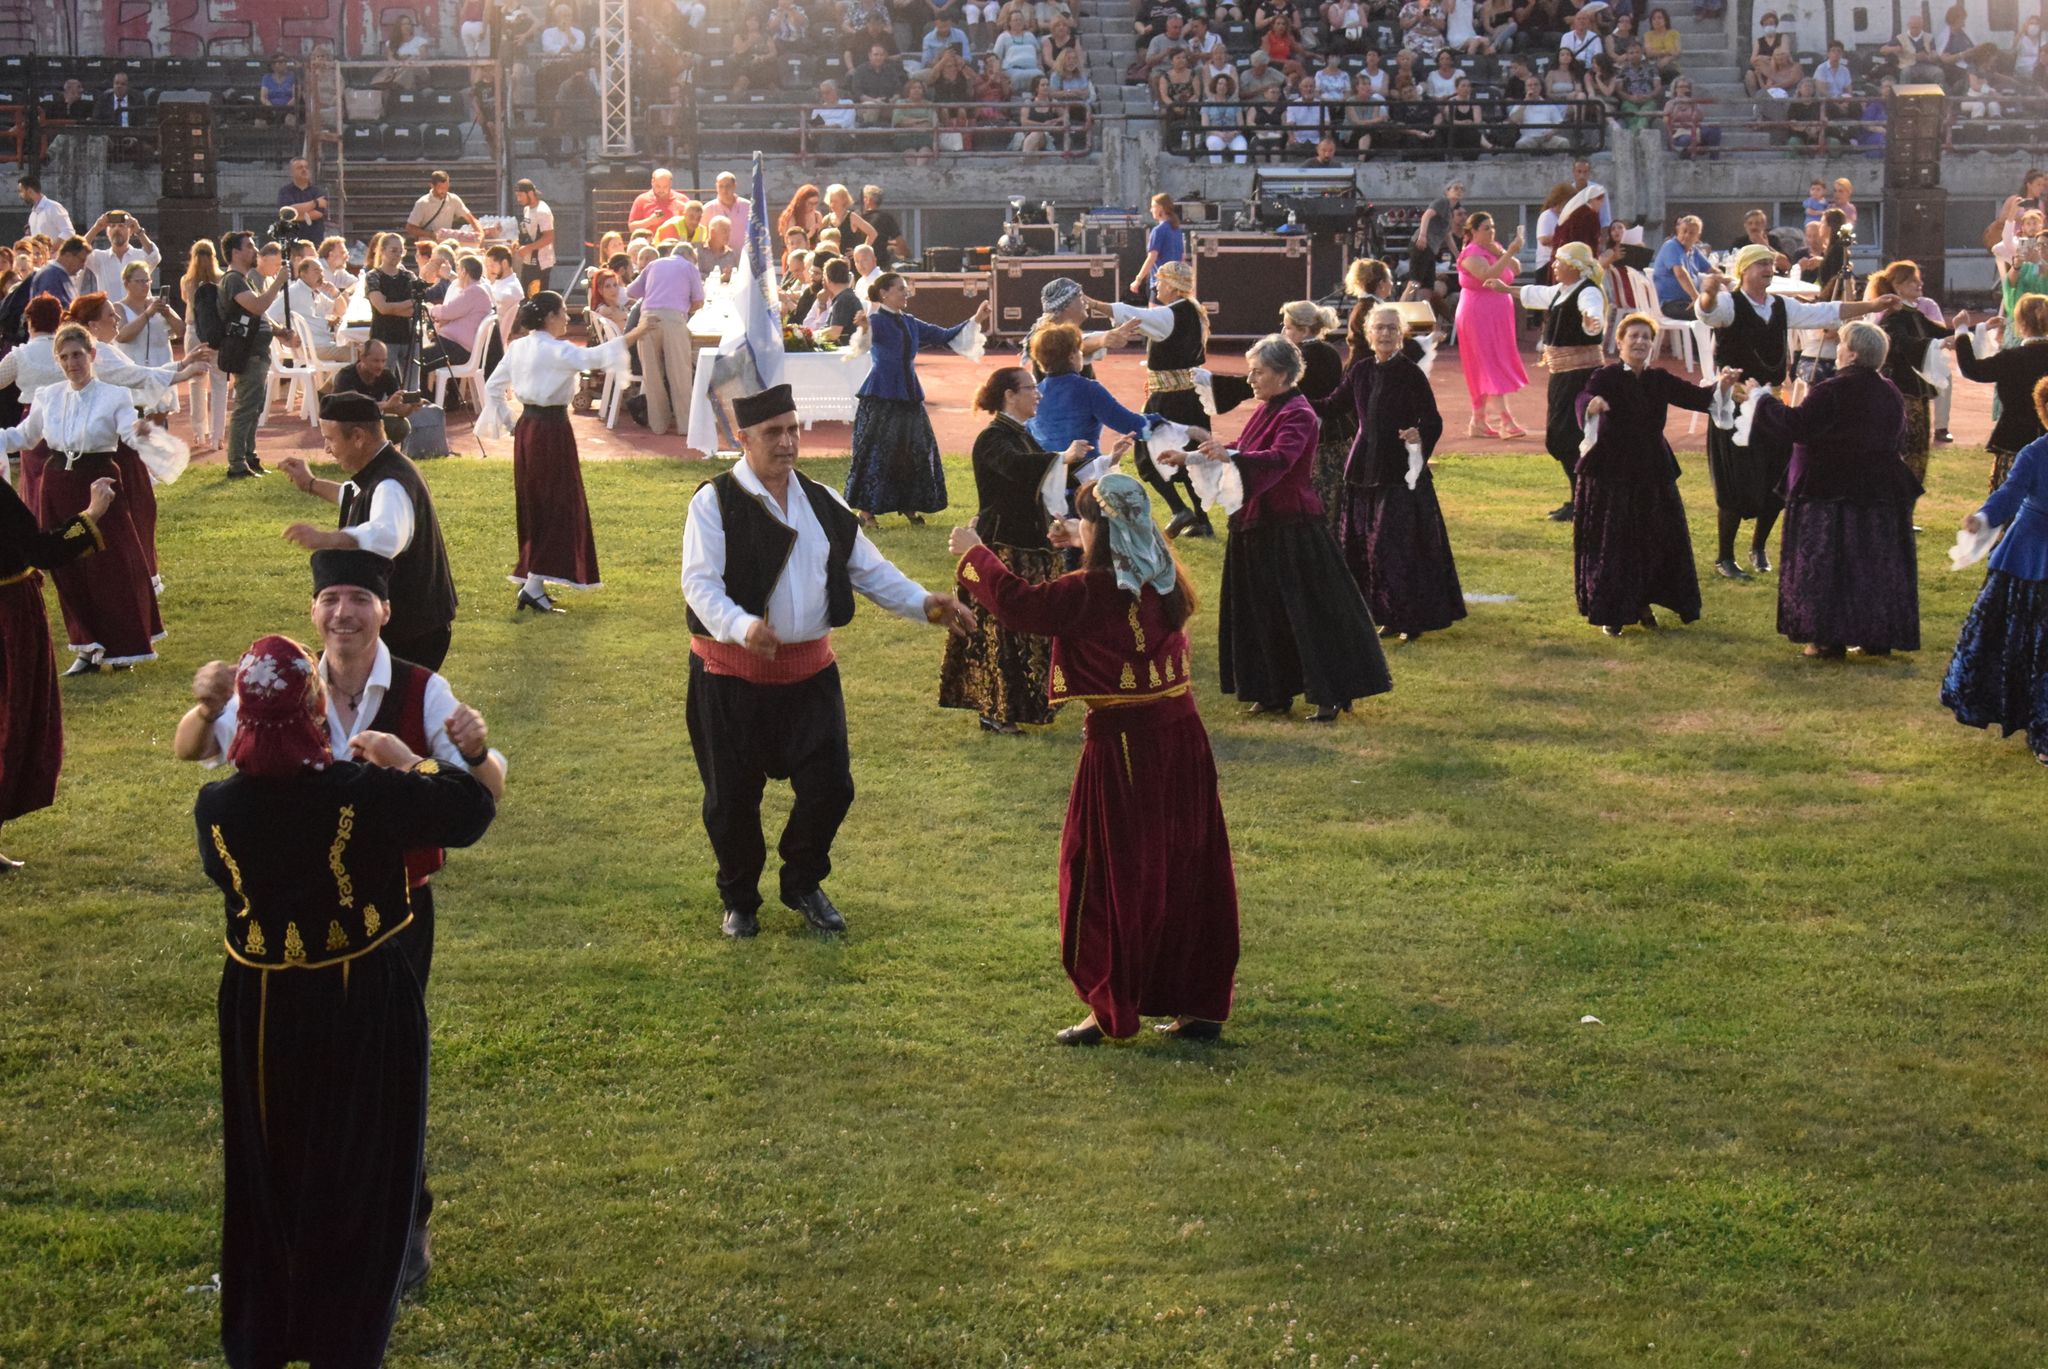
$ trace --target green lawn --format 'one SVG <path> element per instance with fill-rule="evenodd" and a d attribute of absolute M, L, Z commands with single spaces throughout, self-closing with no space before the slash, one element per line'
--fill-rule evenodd
<path fill-rule="evenodd" d="M 1984 485 L 1984 453 L 1941 449 L 1921 512 L 1924 653 L 1816 666 L 1774 634 L 1775 585 L 1708 582 L 1701 624 L 1609 641 L 1573 615 L 1568 530 L 1536 517 L 1560 492 L 1542 458 L 1442 459 L 1438 478 L 1466 591 L 1516 596 L 1391 656 L 1397 688 L 1331 730 L 1245 718 L 1204 684 L 1242 887 L 1244 956 L 1228 1042 L 1061 1050 L 1049 1034 L 1081 1014 L 1057 962 L 1052 863 L 1080 722 L 1004 740 L 934 706 L 940 635 L 865 608 L 841 638 L 859 793 L 830 886 L 854 931 L 826 942 L 773 906 L 755 943 L 724 942 L 683 721 L 686 643 L 677 580 L 681 511 L 703 469 L 641 461 L 587 469 L 607 586 L 549 622 L 512 613 L 510 463 L 452 459 L 428 466 L 465 596 L 448 673 L 514 761 L 498 826 L 441 876 L 430 1163 L 439 1196 L 434 1281 L 396 1326 L 395 1365 L 987 1366 L 2040 1364 L 2047 1356 L 2048 1097 L 2040 1083 L 2048 964 L 2039 935 L 2043 775 L 2021 745 L 1956 726 L 1936 691 L 1978 574 L 1950 574 L 1941 549 Z M 200 876 L 188 810 L 203 774 L 167 754 L 193 668 L 269 630 L 305 631 L 306 563 L 277 533 L 319 509 L 279 479 L 230 488 L 211 467 L 164 491 L 165 659 L 150 669 L 67 684 L 68 766 L 59 806 L 7 828 L 5 850 L 33 863 L 0 892 L 0 1364 L 162 1366 L 217 1358 L 215 1272 L 222 1183 L 214 1010 L 222 904 Z M 948 575 L 943 530 L 888 522 L 882 548 L 934 587 Z M 1696 553 L 1711 552 L 1704 459 L 1686 459 Z M 1186 549 L 1213 606 L 1222 542 Z M 1200 681 L 1214 681 L 1215 616 L 1195 621 Z"/>

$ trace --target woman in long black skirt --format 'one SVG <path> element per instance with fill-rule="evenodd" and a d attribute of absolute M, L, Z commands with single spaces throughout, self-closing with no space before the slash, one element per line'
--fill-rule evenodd
<path fill-rule="evenodd" d="M 1356 430 L 1356 412 L 1348 402 L 1326 403 L 1341 391 L 1344 372 L 1343 356 L 1331 336 L 1339 325 L 1336 311 L 1304 299 L 1281 306 L 1281 335 L 1301 350 L 1304 367 L 1299 389 L 1316 410 L 1321 426 L 1312 480 L 1318 499 L 1323 503 L 1326 520 L 1335 534 L 1343 472 Z"/>
<path fill-rule="evenodd" d="M 1594 443 L 1577 462 L 1573 508 L 1575 593 L 1580 613 L 1610 636 L 1620 636 L 1628 623 L 1657 628 L 1653 605 L 1662 605 L 1690 624 L 1700 616 L 1701 598 L 1684 505 L 1677 485 L 1681 470 L 1664 433 L 1669 407 L 1708 413 L 1718 389 L 1726 390 L 1738 376 L 1732 368 L 1724 370 L 1718 385 L 1694 386 L 1650 364 L 1660 327 L 1654 318 L 1640 313 L 1625 317 L 1616 331 L 1622 362 L 1594 370 L 1577 405 L 1581 424 L 1597 421 Z"/>
<path fill-rule="evenodd" d="M 870 309 L 864 317 L 873 367 L 860 387 L 852 435 L 852 457 L 844 493 L 847 502 L 870 526 L 881 513 L 902 512 L 914 526 L 923 524 L 923 514 L 941 511 L 948 505 L 943 467 L 915 366 L 917 351 L 946 345 L 977 360 L 981 352 L 981 328 L 990 313 L 986 300 L 971 319 L 947 329 L 928 324 L 903 311 L 910 293 L 901 275 L 885 271 L 869 288 Z"/>
<path fill-rule="evenodd" d="M 976 440 L 972 456 L 979 506 L 973 527 L 980 539 L 1011 571 L 1028 584 L 1046 584 L 1064 572 L 1063 561 L 1047 536 L 1050 518 L 1064 516 L 1070 467 L 1093 451 L 1088 441 L 1076 440 L 1063 453 L 1047 453 L 1026 425 L 1038 409 L 1038 386 L 1024 367 L 1005 367 L 991 373 L 976 396 L 975 407 L 994 416 Z M 1002 627 L 992 615 L 983 615 L 971 634 L 949 637 L 942 666 L 939 706 L 976 710 L 984 730 L 1012 736 L 1023 726 L 1052 723 L 1058 707 L 1049 701 L 1051 640 Z"/>
<path fill-rule="evenodd" d="M 1224 564 L 1220 631 L 1221 689 L 1251 703 L 1252 714 L 1289 713 L 1296 694 L 1316 705 L 1310 721 L 1331 723 L 1356 700 L 1390 690 L 1391 682 L 1367 607 L 1349 577 L 1311 484 L 1320 421 L 1296 387 L 1303 366 L 1298 348 L 1274 334 L 1251 348 L 1246 378 L 1260 404 L 1234 446 L 1208 439 L 1200 448 L 1209 461 L 1234 463 L 1243 487 L 1243 502 L 1232 514 Z M 1169 450 L 1153 457 L 1167 469 L 1186 465 L 1189 453 Z"/>
<path fill-rule="evenodd" d="M 1882 372 L 1889 344 L 1884 329 L 1861 320 L 1840 329 L 1838 375 L 1812 389 L 1802 404 L 1792 409 L 1764 391 L 1753 418 L 1757 436 L 1792 447 L 1786 482 L 1778 629 L 1811 657 L 1839 660 L 1852 645 L 1870 656 L 1920 647 L 1913 509 L 1922 487 L 1900 456 L 1906 425 L 1905 401 Z"/>
<path fill-rule="evenodd" d="M 1364 328 L 1369 351 L 1355 356 L 1346 378 L 1347 393 L 1359 417 L 1359 429 L 1346 469 L 1339 534 L 1344 559 L 1382 636 L 1398 636 L 1404 641 L 1447 627 L 1467 614 L 1428 460 L 1444 429 L 1428 378 L 1404 348 L 1402 320 L 1396 310 L 1382 306 L 1371 313 Z"/>

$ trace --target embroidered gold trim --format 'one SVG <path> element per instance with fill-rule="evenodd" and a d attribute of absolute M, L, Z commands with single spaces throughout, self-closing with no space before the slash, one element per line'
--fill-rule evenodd
<path fill-rule="evenodd" d="M 1132 664 L 1126 660 L 1122 667 L 1119 680 L 1119 689 L 1130 690 L 1137 688 L 1137 680 Z"/>
<path fill-rule="evenodd" d="M 238 865 L 228 852 L 220 826 L 215 824 L 210 827 L 211 837 L 217 853 L 229 872 L 234 893 L 243 901 L 237 917 L 248 917 L 251 905 L 244 889 Z"/>
<path fill-rule="evenodd" d="M 1129 745 L 1128 732 L 1119 736 L 1126 773 L 1127 783 L 1134 784 L 1134 776 Z"/>
<path fill-rule="evenodd" d="M 267 946 L 263 936 L 261 922 L 251 921 L 249 925 L 246 946 L 247 954 L 254 957 L 262 957 L 267 955 Z"/>
<path fill-rule="evenodd" d="M 339 905 L 346 909 L 354 907 L 352 880 L 343 863 L 343 854 L 352 836 L 354 817 L 353 805 L 345 805 L 340 808 L 337 832 L 329 852 L 328 863 L 335 880 Z"/>
<path fill-rule="evenodd" d="M 1128 621 L 1134 638 L 1135 648 L 1139 653 L 1145 652 L 1146 648 L 1145 636 L 1139 618 L 1139 610 L 1136 602 L 1132 602 L 1129 606 L 1128 613 Z"/>
<path fill-rule="evenodd" d="M 36 573 L 36 569 L 32 567 L 16 574 L 3 577 L 0 577 L 0 587 L 10 586 L 27 580 Z"/>
<path fill-rule="evenodd" d="M 1190 692 L 1190 686 L 1184 682 L 1154 693 L 1119 695 L 1084 694 L 1078 695 L 1061 695 L 1051 698 L 1053 702 L 1063 703 L 1078 702 L 1094 707 L 1118 707 L 1142 705 L 1174 698 Z"/>
<path fill-rule="evenodd" d="M 434 775 L 440 773 L 441 768 L 437 760 L 430 757 L 421 760 L 413 769 L 414 773 L 425 775 Z"/>
<path fill-rule="evenodd" d="M 231 943 L 224 942 L 224 948 L 229 956 L 238 963 L 253 969 L 268 971 L 299 970 L 318 971 L 344 965 L 385 945 L 391 938 L 411 923 L 412 917 L 410 913 L 404 919 L 387 930 L 384 935 L 344 955 L 314 963 L 304 961 L 281 964 L 249 959 Z M 255 930 L 259 924 L 251 922 L 251 930 Z M 251 954 L 264 954 L 260 949 Z"/>
<path fill-rule="evenodd" d="M 364 926 L 366 934 L 372 937 L 376 936 L 381 924 L 381 918 L 373 903 L 364 907 Z"/>
<path fill-rule="evenodd" d="M 338 920 L 331 920 L 326 939 L 325 950 L 331 952 L 347 949 L 349 943 L 347 935 Z"/>
<path fill-rule="evenodd" d="M 306 960 L 306 952 L 304 942 L 295 922 L 287 922 L 284 949 L 284 958 L 287 964 L 298 963 L 303 964 Z"/>
<path fill-rule="evenodd" d="M 972 563 L 963 558 L 958 570 L 958 578 L 967 583 L 979 583 L 981 578 Z"/>
<path fill-rule="evenodd" d="M 1056 664 L 1052 667 L 1051 676 L 1051 688 L 1053 693 L 1062 694 L 1066 689 L 1066 683 L 1061 668 Z"/>
<path fill-rule="evenodd" d="M 1174 681 L 1176 677 L 1175 659 L 1170 656 L 1165 659 L 1164 677 L 1166 682 L 1170 683 Z"/>
<path fill-rule="evenodd" d="M 1156 689 L 1163 686 L 1163 682 L 1157 662 L 1147 661 L 1150 686 Z"/>
<path fill-rule="evenodd" d="M 95 545 L 96 550 L 105 551 L 106 544 L 105 539 L 96 522 L 89 514 L 82 511 L 76 516 L 89 530 Z"/>

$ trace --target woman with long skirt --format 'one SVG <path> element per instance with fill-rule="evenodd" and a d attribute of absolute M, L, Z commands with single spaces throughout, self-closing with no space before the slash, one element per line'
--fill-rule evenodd
<path fill-rule="evenodd" d="M 57 527 L 45 531 L 11 487 L 0 481 L 0 825 L 53 804 L 63 757 L 62 707 L 39 571 L 62 568 L 102 548 L 99 525 L 116 498 L 116 476 L 103 475 L 92 480 L 86 506 Z M 0 855 L 0 875 L 19 868 L 22 863 Z"/>
<path fill-rule="evenodd" d="M 1528 377 L 1520 357 L 1516 334 L 1515 301 L 1488 287 L 1495 280 L 1511 288 L 1523 240 L 1521 228 L 1504 248 L 1497 242 L 1492 215 L 1482 212 L 1470 215 L 1465 226 L 1466 244 L 1457 256 L 1460 293 L 1455 316 L 1456 340 L 1472 411 L 1467 435 L 1515 438 L 1527 436 L 1508 408 L 1508 399 L 1528 385 Z M 1496 403 L 1501 423 L 1496 427 L 1487 412 Z"/>
<path fill-rule="evenodd" d="M 1919 308 L 1923 281 L 1917 263 L 1896 260 L 1867 279 L 1866 299 L 1895 296 L 1906 304 L 1883 315 L 1879 323 L 1890 340 L 1884 372 L 1901 394 L 1905 404 L 1906 427 L 1901 456 L 1917 481 L 1924 485 L 1933 438 L 1933 404 L 1938 392 L 1923 374 L 1927 349 L 1953 335 L 1953 330 L 1926 317 Z"/>
<path fill-rule="evenodd" d="M 985 300 L 972 318 L 949 328 L 929 324 L 903 311 L 910 295 L 907 284 L 897 272 L 883 272 L 867 290 L 872 307 L 862 316 L 873 368 L 860 387 L 852 435 L 852 456 L 844 492 L 846 501 L 870 527 L 881 513 L 902 512 L 913 525 L 923 525 L 922 514 L 942 511 L 948 503 L 943 466 L 915 366 L 916 353 L 926 348 L 944 346 L 977 360 L 982 353 L 981 328 L 990 314 Z"/>
<path fill-rule="evenodd" d="M 109 476 L 124 484 L 119 473 L 139 442 L 133 397 L 128 390 L 95 379 L 93 339 L 84 327 L 66 323 L 55 334 L 54 353 L 67 379 L 37 391 L 22 425 L 0 430 L 0 448 L 10 452 L 34 448 L 42 458 L 35 517 L 43 526 L 60 526 L 90 505 L 94 482 Z M 118 669 L 157 659 L 154 642 L 165 635 L 153 587 L 150 553 L 129 506 L 137 501 L 123 497 L 97 526 L 104 544 L 99 555 L 52 571 L 74 660 L 66 675 L 88 674 L 102 668 Z"/>
<path fill-rule="evenodd" d="M 2003 348 L 1989 356 L 1978 357 L 1967 330 L 1969 314 L 1958 319 L 1955 347 L 1956 368 L 1969 380 L 1994 385 L 1998 416 L 1986 444 L 1993 458 L 1989 490 L 1995 493 L 2004 481 L 2017 453 L 2044 434 L 2044 426 L 2033 402 L 2034 389 L 2048 374 L 2048 295 L 2028 294 L 2018 299 Z M 1984 322 L 1987 330 L 2006 326 L 1995 314 Z"/>
<path fill-rule="evenodd" d="M 1428 378 L 1405 348 L 1403 322 L 1397 310 L 1382 305 L 1366 318 L 1363 349 L 1355 348 L 1343 391 L 1358 416 L 1358 431 L 1347 465 L 1338 533 L 1345 562 L 1381 635 L 1411 641 L 1426 632 L 1444 629 L 1467 614 L 1429 463 L 1444 428 Z"/>
<path fill-rule="evenodd" d="M 1654 605 L 1661 605 L 1689 624 L 1700 616 L 1701 596 L 1679 482 L 1680 468 L 1664 433 L 1669 408 L 1709 412 L 1718 389 L 1725 391 L 1737 378 L 1733 369 L 1724 371 L 1718 385 L 1695 386 L 1651 365 L 1659 330 L 1658 321 L 1640 312 L 1623 319 L 1616 332 L 1622 363 L 1596 369 L 1577 403 L 1576 423 L 1597 423 L 1592 447 L 1579 459 L 1574 504 L 1574 580 L 1578 612 L 1608 635 L 1619 637 L 1628 623 L 1657 628 Z"/>
<path fill-rule="evenodd" d="M 1840 329 L 1838 375 L 1814 388 L 1797 408 L 1785 406 L 1763 389 L 1753 415 L 1753 434 L 1791 446 L 1786 481 L 1778 630 L 1814 658 L 1840 659 L 1851 645 L 1874 657 L 1920 647 L 1913 509 L 1922 488 L 1899 454 L 1906 425 L 1905 402 L 1883 373 L 1888 341 L 1881 326 L 1859 320 Z"/>
<path fill-rule="evenodd" d="M 236 1369 L 265 1369 L 300 1360 L 337 1369 L 369 1369 L 382 1363 L 396 1313 L 420 1185 L 427 1100 L 428 1034 L 422 991 L 400 932 L 412 923 L 405 856 L 412 849 L 469 846 L 481 837 L 496 812 L 490 793 L 468 771 L 416 756 L 397 736 L 373 730 L 355 735 L 351 757 L 331 754 L 319 665 L 303 645 L 270 635 L 253 642 L 234 673 L 239 720 L 228 754 L 237 773 L 201 789 L 193 811 L 202 866 L 224 897 L 224 962 L 218 995 L 225 1182 L 221 1260 L 221 1335 L 226 1361 Z"/>
<path fill-rule="evenodd" d="M 1243 504 L 1231 514 L 1223 574 L 1219 635 L 1222 690 L 1250 703 L 1252 714 L 1290 714 L 1296 694 L 1315 706 L 1311 722 L 1332 723 L 1356 700 L 1388 691 L 1392 685 L 1370 615 L 1347 570 L 1311 484 L 1320 421 L 1296 386 L 1302 370 L 1300 350 L 1281 336 L 1271 334 L 1248 351 L 1247 378 L 1260 405 L 1235 443 L 1228 446 L 1211 438 L 1200 445 L 1207 460 L 1234 464 L 1243 488 Z M 1185 450 L 1154 453 L 1161 465 L 1178 468 L 1189 459 Z"/>
<path fill-rule="evenodd" d="M 1088 707 L 1084 739 L 1059 846 L 1061 961 L 1089 1014 L 1056 1038 L 1077 1047 L 1137 1034 L 1144 1016 L 1170 1017 L 1155 1030 L 1182 1040 L 1215 1040 L 1231 1012 L 1239 944 L 1235 878 L 1214 761 L 1191 688 L 1187 620 L 1196 607 L 1192 584 L 1154 523 L 1145 488 L 1129 476 L 1113 473 L 1083 486 L 1077 498 L 1082 569 L 1045 584 L 1032 585 L 1013 573 L 969 528 L 953 530 L 961 589 L 1007 629 L 1052 639 L 1051 701 L 1080 701 Z"/>
<path fill-rule="evenodd" d="M 1039 391 L 1028 370 L 1014 366 L 993 371 L 976 395 L 975 407 L 993 418 L 977 437 L 972 456 L 979 508 L 973 525 L 982 542 L 1016 575 L 1028 584 L 1048 584 L 1062 572 L 1061 557 L 1048 538 L 1049 519 L 1065 517 L 1068 470 L 1093 450 L 1088 442 L 1076 439 L 1062 453 L 1048 453 L 1026 427 L 1038 408 Z M 1045 637 L 1012 631 L 985 615 L 967 636 L 949 636 L 941 674 L 939 706 L 976 710 L 982 729 L 1007 736 L 1019 733 L 1021 726 L 1051 724 L 1058 711 L 1048 700 L 1051 648 Z"/>
<path fill-rule="evenodd" d="M 1513 287 L 1495 279 L 1486 287 L 1503 293 L 1513 290 L 1523 308 L 1543 311 L 1541 361 L 1548 374 L 1545 443 L 1548 453 L 1560 464 L 1567 479 L 1567 500 L 1547 515 L 1551 521 L 1572 522 L 1574 510 L 1573 482 L 1579 458 L 1580 428 L 1576 404 L 1593 374 L 1603 364 L 1607 306 L 1602 287 L 1604 271 L 1590 248 L 1577 241 L 1560 244 L 1550 262 L 1554 284 Z"/>
<path fill-rule="evenodd" d="M 1312 484 L 1334 534 L 1344 470 L 1356 428 L 1356 413 L 1347 402 L 1325 403 L 1341 390 L 1345 366 L 1343 356 L 1328 336 L 1339 326 L 1336 311 L 1306 300 L 1290 302 L 1282 307 L 1280 335 L 1296 346 L 1303 356 L 1303 372 L 1299 389 L 1315 409 L 1321 424 Z"/>
<path fill-rule="evenodd" d="M 2005 737 L 2022 730 L 2035 757 L 2048 766 L 2048 437 L 2036 439 L 2017 454 L 2007 477 L 1979 510 L 1965 519 L 1964 530 L 1972 535 L 2003 527 L 2005 534 L 1991 553 L 1988 576 L 1962 628 L 1942 686 L 1941 700 L 1965 726 L 1998 727 Z M 2048 426 L 2048 379 L 2041 380 L 2030 398 L 2030 406 Z"/>
<path fill-rule="evenodd" d="M 29 338 L 0 356 L 0 388 L 15 386 L 21 398 L 20 413 L 25 417 L 36 393 L 45 386 L 62 383 L 66 379 L 53 350 L 54 335 L 64 322 L 64 306 L 53 296 L 45 294 L 29 302 L 23 314 Z M 39 448 L 22 450 L 16 488 L 25 504 L 41 520 L 39 493 L 40 479 L 45 460 Z"/>
<path fill-rule="evenodd" d="M 517 326 L 523 329 L 485 385 L 486 401 L 475 428 L 484 438 L 501 438 L 508 429 L 514 433 L 513 468 L 519 557 L 508 579 L 519 586 L 516 609 L 548 613 L 564 613 L 547 592 L 551 583 L 585 591 L 602 587 L 593 530 L 581 475 L 578 450 L 567 408 L 581 372 L 629 367 L 637 340 L 656 326 L 651 316 L 611 341 L 589 348 L 566 341 L 569 318 L 562 295 L 542 290 L 520 307 Z M 524 405 L 516 427 L 512 427 L 509 405 L 514 396 Z"/>

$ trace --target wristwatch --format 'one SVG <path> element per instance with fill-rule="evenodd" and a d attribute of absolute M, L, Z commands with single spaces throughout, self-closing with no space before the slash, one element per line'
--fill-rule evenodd
<path fill-rule="evenodd" d="M 462 759 L 469 768 L 474 769 L 480 766 L 488 760 L 491 755 L 487 746 L 474 756 L 464 753 L 462 755 Z"/>

